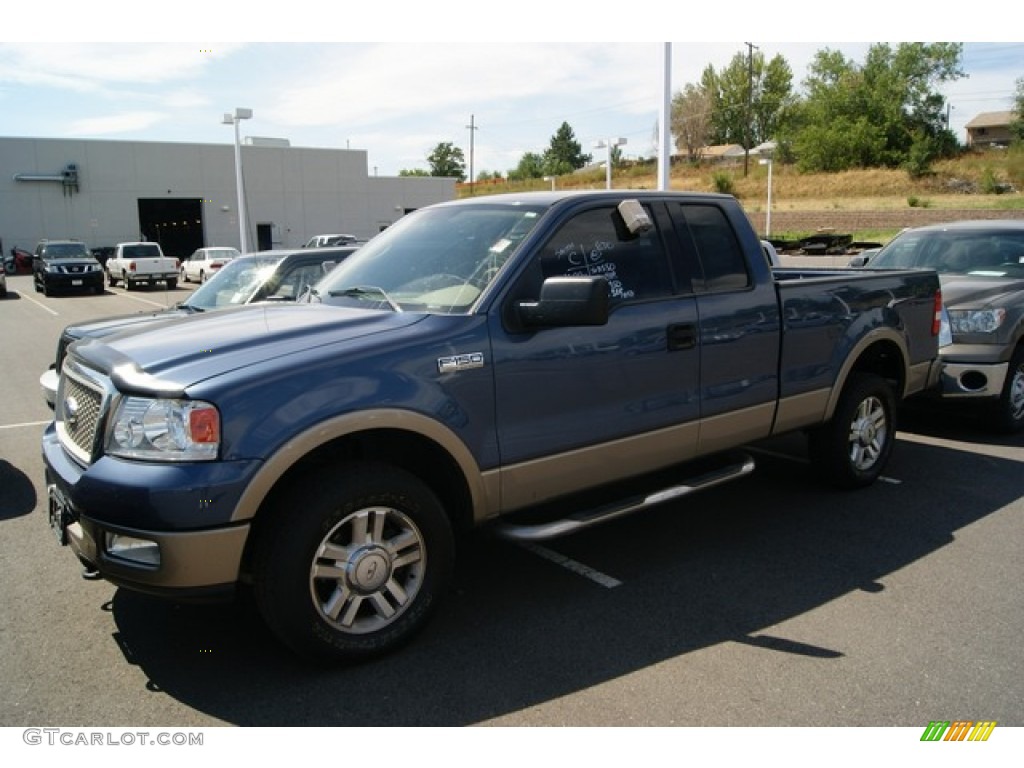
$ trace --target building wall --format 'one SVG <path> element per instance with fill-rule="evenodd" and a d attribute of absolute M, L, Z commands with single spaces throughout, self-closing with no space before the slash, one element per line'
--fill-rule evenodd
<path fill-rule="evenodd" d="M 138 199 L 201 199 L 204 245 L 239 245 L 233 145 L 20 138 L 0 138 L 0 239 L 8 252 L 12 246 L 30 249 L 42 238 L 78 238 L 91 247 L 140 238 Z M 255 249 L 257 224 L 272 224 L 273 247 L 297 247 L 313 235 L 338 232 L 367 239 L 411 210 L 455 197 L 454 179 L 422 177 L 368 177 L 366 150 L 351 150 L 243 145 L 241 149 L 250 249 Z M 59 174 L 70 162 L 78 165 L 78 189 L 51 181 L 15 181 L 16 174 Z"/>

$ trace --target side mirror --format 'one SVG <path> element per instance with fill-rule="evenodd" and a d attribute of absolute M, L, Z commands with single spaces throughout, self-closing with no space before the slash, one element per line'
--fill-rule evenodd
<path fill-rule="evenodd" d="M 516 305 L 520 322 L 525 328 L 601 325 L 607 324 L 609 301 L 609 285 L 604 277 L 552 277 L 543 281 L 538 301 L 521 301 Z"/>

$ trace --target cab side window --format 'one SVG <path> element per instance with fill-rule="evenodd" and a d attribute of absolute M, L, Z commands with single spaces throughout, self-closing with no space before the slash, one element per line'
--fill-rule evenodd
<path fill-rule="evenodd" d="M 693 286 L 695 291 L 705 293 L 735 291 L 747 288 L 751 285 L 746 259 L 731 225 L 720 208 L 714 205 L 692 204 L 682 204 L 680 208 L 696 252 L 699 269 L 694 277 Z"/>
<path fill-rule="evenodd" d="M 629 232 L 615 207 L 610 206 L 584 211 L 566 222 L 545 245 L 540 254 L 540 270 L 544 278 L 559 276 L 602 276 L 608 281 L 612 305 L 663 297 L 671 293 L 671 283 L 665 254 L 656 227 L 636 236 Z"/>

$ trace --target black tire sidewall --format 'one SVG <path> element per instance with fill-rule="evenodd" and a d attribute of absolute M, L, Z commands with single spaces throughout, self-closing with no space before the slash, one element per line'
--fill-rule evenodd
<path fill-rule="evenodd" d="M 858 488 L 872 484 L 882 473 L 891 455 L 895 442 L 895 421 L 896 399 L 890 384 L 879 375 L 855 372 L 849 377 L 831 420 L 810 433 L 809 443 L 811 462 L 824 476 L 827 481 L 840 488 Z M 877 398 L 884 408 L 886 422 L 886 438 L 880 454 L 870 468 L 862 469 L 854 466 L 849 455 L 850 445 L 849 440 L 850 428 L 856 414 L 862 403 L 869 398 Z"/>
<path fill-rule="evenodd" d="M 992 421 L 996 431 L 1007 434 L 1011 434 L 1020 431 L 1024 426 L 1024 417 L 1015 419 L 1011 413 L 1010 397 L 1014 378 L 1019 370 L 1024 364 L 1024 346 L 1017 346 L 1010 360 L 1002 391 L 998 399 Z"/>
<path fill-rule="evenodd" d="M 254 561 L 255 596 L 264 619 L 282 641 L 300 655 L 314 661 L 359 661 L 392 651 L 411 639 L 426 621 L 450 580 L 454 561 L 454 540 L 451 527 L 440 503 L 426 485 L 407 472 L 379 464 L 364 463 L 347 466 L 341 473 L 326 469 L 292 485 L 292 492 L 278 495 L 267 520 L 258 522 Z M 309 590 L 309 573 L 315 551 L 334 526 L 351 513 L 368 506 L 388 506 L 399 510 L 415 523 L 425 541 L 426 561 L 422 584 L 412 604 L 390 624 L 379 631 L 363 635 L 341 633 L 326 622 L 314 606 Z"/>

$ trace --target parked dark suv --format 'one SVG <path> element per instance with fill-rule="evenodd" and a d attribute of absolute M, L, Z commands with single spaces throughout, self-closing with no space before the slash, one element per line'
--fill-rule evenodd
<path fill-rule="evenodd" d="M 104 293 L 103 269 L 82 242 L 74 240 L 43 240 L 37 244 L 33 258 L 33 278 L 35 290 L 48 296 L 58 290 L 93 291 L 98 294 Z"/>
<path fill-rule="evenodd" d="M 99 319 L 65 328 L 59 339 L 55 363 L 40 378 L 40 385 L 48 405 L 54 406 L 59 371 L 68 345 L 82 338 L 101 338 L 146 324 L 188 316 L 193 314 L 258 302 L 294 301 L 336 265 L 357 250 L 357 246 L 265 251 L 235 258 L 219 270 L 184 301 L 169 309 L 155 312 L 145 312 Z"/>

